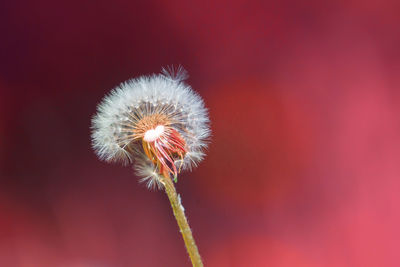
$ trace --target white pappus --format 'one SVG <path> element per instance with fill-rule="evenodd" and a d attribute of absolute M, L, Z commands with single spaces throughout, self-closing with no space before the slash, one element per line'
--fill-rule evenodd
<path fill-rule="evenodd" d="M 176 177 L 181 170 L 190 170 L 203 159 L 210 132 L 208 112 L 201 97 L 188 85 L 183 81 L 187 78 L 186 72 L 181 66 L 176 69 L 170 68 L 162 70 L 162 74 L 154 74 L 150 76 L 142 76 L 122 83 L 111 91 L 101 102 L 98 106 L 97 111 L 92 120 L 92 146 L 99 158 L 108 162 L 133 163 L 138 176 L 151 187 L 161 187 L 159 180 L 159 175 Z"/>

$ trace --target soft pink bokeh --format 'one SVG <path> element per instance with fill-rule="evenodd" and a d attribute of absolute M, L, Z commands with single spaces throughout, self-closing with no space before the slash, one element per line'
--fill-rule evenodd
<path fill-rule="evenodd" d="M 150 192 L 136 181 L 132 169 L 100 162 L 90 148 L 90 120 L 102 96 L 120 82 L 138 75 L 152 73 L 169 64 L 182 64 L 190 72 L 189 82 L 204 98 L 212 120 L 213 135 L 207 158 L 194 172 L 182 175 L 177 186 L 206 267 L 361 266 L 400 266 L 398 251 L 400 244 L 400 163 L 400 31 L 400 5 L 398 1 L 312 1 L 307 4 L 296 1 L 135 1 L 5 1 L 0 9 L 0 23 L 3 27 L 0 48 L 0 267 L 26 267 L 191 266 L 166 197 L 162 192 Z"/>

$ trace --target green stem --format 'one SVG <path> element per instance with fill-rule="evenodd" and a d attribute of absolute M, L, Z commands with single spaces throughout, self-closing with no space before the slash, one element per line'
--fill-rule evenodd
<path fill-rule="evenodd" d="M 196 267 L 204 267 L 197 247 L 190 228 L 181 203 L 179 196 L 176 191 L 174 184 L 170 177 L 160 176 L 160 179 L 164 186 L 167 195 L 170 201 L 173 212 L 179 227 L 184 240 L 185 245 L 193 266 Z"/>

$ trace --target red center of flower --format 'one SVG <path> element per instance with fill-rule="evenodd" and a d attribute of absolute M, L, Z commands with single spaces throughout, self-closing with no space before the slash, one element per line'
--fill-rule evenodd
<path fill-rule="evenodd" d="M 185 147 L 186 143 L 182 137 L 177 131 L 170 127 L 161 125 L 158 125 L 155 129 L 151 129 L 145 132 L 142 143 L 143 147 L 145 153 L 152 162 L 158 167 L 160 174 L 167 176 L 172 175 L 175 179 L 180 171 L 180 166 L 178 170 L 175 164 L 175 160 L 180 159 L 182 163 L 181 164 L 182 166 L 184 156 L 187 151 Z"/>

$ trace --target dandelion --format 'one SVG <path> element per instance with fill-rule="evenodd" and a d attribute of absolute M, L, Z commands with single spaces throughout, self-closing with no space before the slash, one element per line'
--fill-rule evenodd
<path fill-rule="evenodd" d="M 177 182 L 178 174 L 183 171 L 190 170 L 198 164 L 204 157 L 204 151 L 207 146 L 207 140 L 210 134 L 208 113 L 200 96 L 191 89 L 184 81 L 187 77 L 187 72 L 182 67 L 163 69 L 161 74 L 140 77 L 123 83 L 111 91 L 98 106 L 98 111 L 92 121 L 92 145 L 99 158 L 108 162 L 121 162 L 125 164 L 133 164 L 137 174 L 142 182 L 146 182 L 148 187 L 162 189 L 166 191 L 185 242 L 193 266 L 203 266 L 183 209 L 172 179 Z"/>

